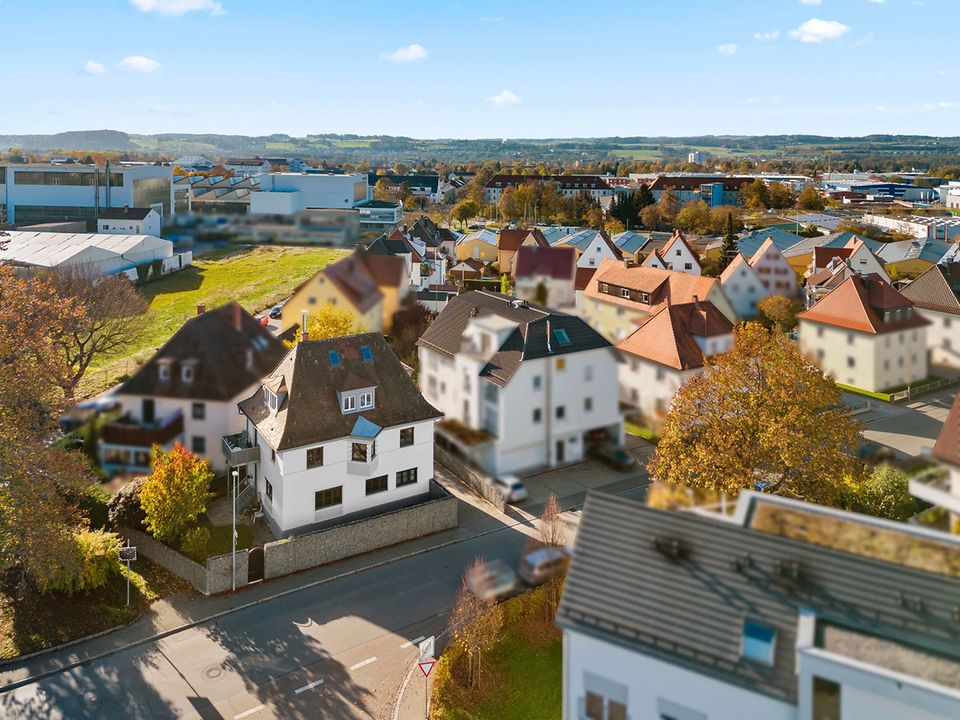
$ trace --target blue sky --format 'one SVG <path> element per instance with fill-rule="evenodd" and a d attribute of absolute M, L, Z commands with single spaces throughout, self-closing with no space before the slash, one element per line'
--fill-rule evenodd
<path fill-rule="evenodd" d="M 960 85 L 951 62 L 960 25 L 960 0 L 594 0 L 541 0 L 429 3 L 365 0 L 0 0 L 0 54 L 5 70 L 5 102 L 0 110 L 0 133 L 36 133 L 107 128 L 135 132 L 210 132 L 247 134 L 370 133 L 424 137 L 569 137 L 573 136 L 809 133 L 840 135 L 873 133 L 960 134 Z"/>

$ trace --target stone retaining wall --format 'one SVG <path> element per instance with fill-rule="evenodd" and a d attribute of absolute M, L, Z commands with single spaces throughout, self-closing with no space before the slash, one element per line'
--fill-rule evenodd
<path fill-rule="evenodd" d="M 495 489 L 481 474 L 467 465 L 459 458 L 435 444 L 435 461 L 441 464 L 447 470 L 470 489 L 492 504 L 501 512 L 505 510 L 506 502 L 502 494 Z"/>
<path fill-rule="evenodd" d="M 311 568 L 427 535 L 457 527 L 457 500 L 438 484 L 431 482 L 431 491 L 428 499 L 421 503 L 370 517 L 319 530 L 311 533 L 269 543 L 264 546 L 264 578 L 268 579 Z"/>
<path fill-rule="evenodd" d="M 188 582 L 197 590 L 206 595 L 214 594 L 231 590 L 232 581 L 232 554 L 229 554 L 208 558 L 205 565 L 200 564 L 145 534 L 136 530 L 124 529 L 121 533 L 122 538 L 129 538 L 132 544 L 137 547 L 138 555 L 142 555 Z M 246 586 L 248 577 L 248 550 L 237 550 L 237 587 Z"/>

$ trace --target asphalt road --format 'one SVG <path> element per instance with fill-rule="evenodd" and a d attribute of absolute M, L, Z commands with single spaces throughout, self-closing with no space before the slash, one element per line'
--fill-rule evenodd
<path fill-rule="evenodd" d="M 285 596 L 168 637 L 0 694 L 0 716 L 15 718 L 225 718 L 229 720 L 273 718 L 389 718 L 398 689 L 417 652 L 412 641 L 442 631 L 465 568 L 478 556 L 501 559 L 515 566 L 532 529 L 524 526 L 505 526 L 497 531 Z M 580 513 L 573 511 L 564 518 L 574 524 Z"/>

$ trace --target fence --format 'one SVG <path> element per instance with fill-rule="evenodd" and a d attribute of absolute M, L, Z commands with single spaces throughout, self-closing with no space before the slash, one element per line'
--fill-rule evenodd
<path fill-rule="evenodd" d="M 431 489 L 428 499 L 420 503 L 370 517 L 337 525 L 307 534 L 269 543 L 264 546 L 264 578 L 268 579 L 311 568 L 441 531 L 457 527 L 457 500 L 438 484 L 431 482 Z"/>
<path fill-rule="evenodd" d="M 190 583 L 197 590 L 206 595 L 214 594 L 230 590 L 232 585 L 232 555 L 229 554 L 208 558 L 205 564 L 200 564 L 141 532 L 125 528 L 121 533 L 124 538 L 129 538 L 140 554 Z M 237 574 L 236 583 L 237 588 L 247 585 L 248 573 L 248 550 L 237 550 L 236 559 Z"/>
<path fill-rule="evenodd" d="M 918 395 L 934 391 L 960 382 L 959 378 L 946 378 L 914 387 L 890 394 L 890 402 L 899 402 L 904 400 L 908 400 Z"/>
<path fill-rule="evenodd" d="M 495 489 L 484 476 L 448 451 L 435 444 L 435 460 L 470 489 L 492 504 L 501 512 L 505 510 L 506 502 L 502 494 Z"/>

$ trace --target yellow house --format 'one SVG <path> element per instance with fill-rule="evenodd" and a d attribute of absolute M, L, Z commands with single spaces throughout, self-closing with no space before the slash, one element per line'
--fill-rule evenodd
<path fill-rule="evenodd" d="M 468 259 L 482 260 L 484 263 L 496 261 L 498 257 L 497 236 L 495 232 L 485 229 L 468 233 L 459 239 L 456 246 L 456 258 L 458 262 Z"/>
<path fill-rule="evenodd" d="M 393 318 L 410 288 L 406 265 L 402 257 L 387 255 L 374 255 L 359 249 L 345 258 L 324 268 L 297 288 L 282 310 L 281 329 L 285 331 L 300 323 L 303 311 L 307 311 L 308 321 L 312 314 L 329 304 L 337 308 L 349 308 L 363 331 L 389 333 Z"/>

